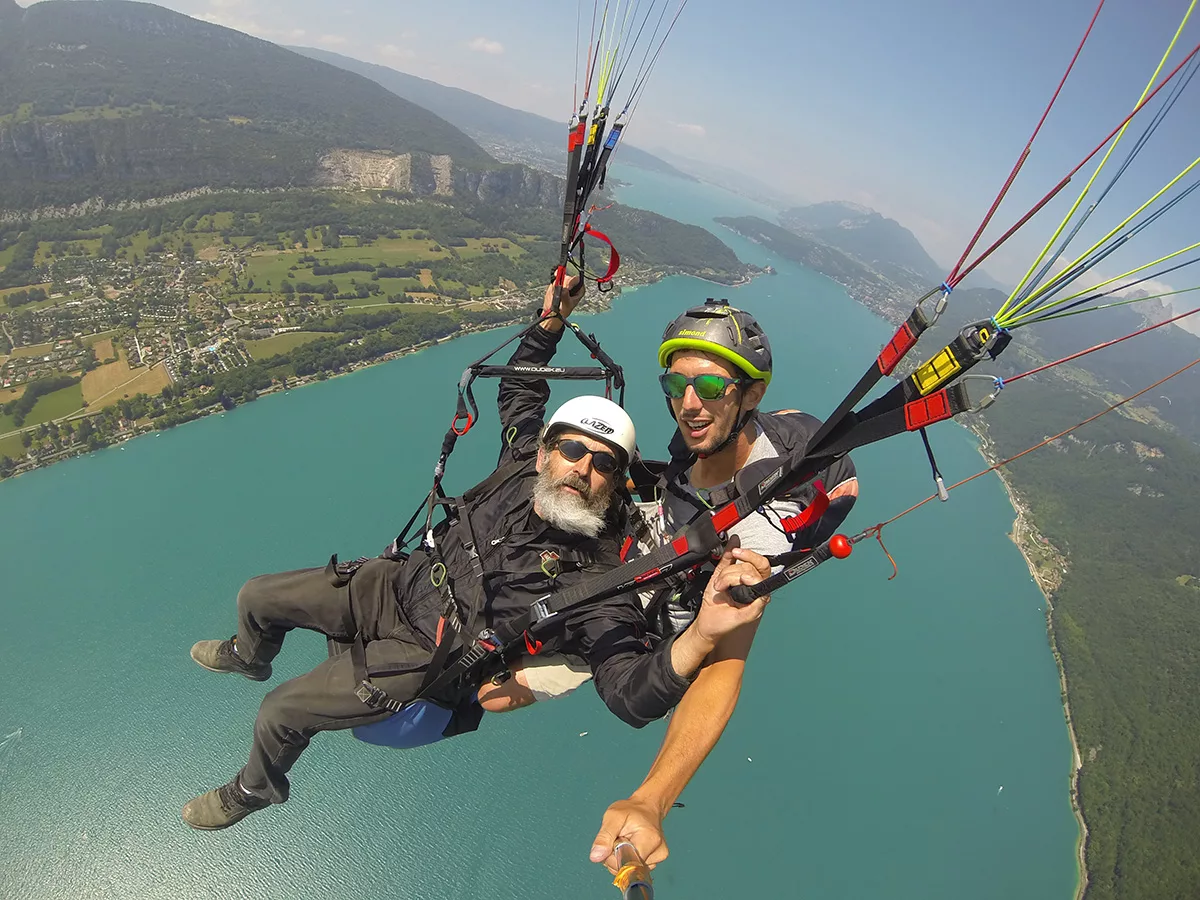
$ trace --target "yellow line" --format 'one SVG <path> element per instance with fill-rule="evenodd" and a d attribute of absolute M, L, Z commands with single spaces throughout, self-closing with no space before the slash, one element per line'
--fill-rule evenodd
<path fill-rule="evenodd" d="M 1182 179 L 1194 168 L 1200 164 L 1200 156 L 1178 175 L 1086 251 L 1065 267 L 1064 271 L 1069 271 L 1093 252 Z M 1004 321 L 1009 322 L 1014 321 L 1013 315 L 1034 303 L 1048 291 L 1055 288 L 1055 283 L 1052 279 L 1003 316 Z M 1066 301 L 1063 299 L 1039 308 L 1045 311 Z M 1181 253 L 1193 248 L 1189 247 L 1177 252 Z M 1162 258 L 1168 260 L 1179 253 Z M 1135 268 L 1134 272 L 1142 270 Z"/>
<path fill-rule="evenodd" d="M 997 320 L 1008 312 L 1016 312 L 1028 304 L 1032 298 L 1028 298 L 1010 309 L 1016 297 L 1024 288 L 1069 223 L 1131 123 L 1132 118 L 1121 127 L 1092 176 L 1063 220 L 1007 300 L 996 314 Z M 1192 0 L 1183 18 L 1153 74 L 1134 107 L 1140 105 L 1152 88 L 1171 54 L 1198 1 Z"/>

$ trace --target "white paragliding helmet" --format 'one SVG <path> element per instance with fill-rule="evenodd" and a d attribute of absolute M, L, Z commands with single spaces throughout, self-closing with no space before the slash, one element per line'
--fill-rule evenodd
<path fill-rule="evenodd" d="M 627 468 L 635 453 L 636 445 L 636 435 L 634 423 L 625 410 L 616 403 L 603 397 L 589 395 L 574 398 L 563 403 L 548 419 L 542 431 L 541 440 L 544 445 L 559 433 L 568 431 L 588 436 L 604 443 L 616 452 L 622 469 Z"/>

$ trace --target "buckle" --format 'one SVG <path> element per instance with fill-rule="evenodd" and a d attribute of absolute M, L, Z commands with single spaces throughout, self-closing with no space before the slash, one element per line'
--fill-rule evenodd
<path fill-rule="evenodd" d="M 400 712 L 405 705 L 392 699 L 381 689 L 367 681 L 362 681 L 354 692 L 360 701 L 371 708 L 388 710 L 394 713 Z"/>
<path fill-rule="evenodd" d="M 531 603 L 531 612 L 534 624 L 537 624 L 557 614 L 549 610 L 548 601 L 551 595 L 546 595 Z"/>

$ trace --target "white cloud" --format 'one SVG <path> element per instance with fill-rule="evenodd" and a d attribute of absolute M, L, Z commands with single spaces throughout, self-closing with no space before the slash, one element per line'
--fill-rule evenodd
<path fill-rule="evenodd" d="M 196 14 L 195 18 L 268 40 L 286 42 L 293 42 L 305 38 L 306 30 L 299 28 L 281 29 L 271 28 L 261 25 L 255 18 L 242 14 L 248 5 L 241 0 L 209 0 L 209 9 L 205 12 Z"/>
<path fill-rule="evenodd" d="M 350 42 L 345 36 L 333 34 L 324 34 L 315 40 L 318 44 L 326 46 L 344 46 Z"/>
<path fill-rule="evenodd" d="M 671 122 L 672 126 L 694 137 L 705 137 L 707 134 L 706 128 L 702 125 L 691 123 L 687 123 Z"/>
<path fill-rule="evenodd" d="M 504 53 L 504 47 L 500 42 L 480 36 L 475 38 L 468 43 L 467 47 L 473 51 L 494 55 L 498 55 Z"/>
<path fill-rule="evenodd" d="M 386 61 L 410 60 L 415 58 L 416 54 L 410 49 L 396 44 L 390 43 L 376 46 L 377 57 Z"/>
<path fill-rule="evenodd" d="M 1155 279 L 1150 279 L 1128 287 L 1123 287 L 1116 292 L 1118 296 L 1127 297 L 1137 294 L 1154 295 L 1176 291 L 1175 287 L 1165 282 Z M 1136 278 L 1130 278 L 1125 280 L 1132 283 Z"/>

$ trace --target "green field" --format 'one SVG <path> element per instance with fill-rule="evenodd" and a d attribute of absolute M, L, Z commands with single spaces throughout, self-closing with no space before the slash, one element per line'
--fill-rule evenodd
<path fill-rule="evenodd" d="M 241 281 L 243 288 L 252 278 L 257 289 L 266 289 L 269 281 L 273 289 L 278 288 L 287 277 L 289 270 L 306 251 L 268 251 L 264 253 L 255 253 L 247 262 Z M 312 280 L 310 268 L 295 270 L 296 278 Z M 369 273 L 355 273 L 363 275 L 369 277 Z M 325 280 L 322 276 L 321 281 Z"/>
<path fill-rule="evenodd" d="M 24 358 L 40 356 L 47 354 L 53 347 L 54 343 L 42 343 L 44 344 L 30 345 L 14 348 L 10 355 L 14 358 Z"/>
<path fill-rule="evenodd" d="M 0 435 L 21 427 L 34 426 L 55 419 L 83 409 L 82 387 L 79 383 L 45 395 L 39 399 L 25 420 L 23 426 L 17 426 L 11 416 L 0 415 Z"/>
<path fill-rule="evenodd" d="M 20 291 L 27 291 L 33 288 L 41 288 L 48 293 L 52 283 L 47 282 L 45 283 L 35 284 L 12 288 L 0 289 L 0 305 L 5 305 L 5 311 L 7 311 L 6 299 L 8 295 Z M 27 304 L 19 308 L 28 310 L 38 308 L 38 304 Z M 45 305 L 44 301 L 39 305 Z"/>
<path fill-rule="evenodd" d="M 20 435 L 14 435 L 7 438 L 0 438 L 0 458 L 7 456 L 14 460 L 18 459 L 26 453 L 26 450 L 22 444 Z"/>
<path fill-rule="evenodd" d="M 33 104 L 28 102 L 20 104 L 16 112 L 0 115 L 0 124 L 11 122 L 24 120 L 32 117 Z"/>
<path fill-rule="evenodd" d="M 408 236 L 396 238 L 379 238 L 369 247 L 345 246 L 334 249 L 309 248 L 296 250 L 270 251 L 253 255 L 247 263 L 246 276 L 254 278 L 256 286 L 265 287 L 268 280 L 276 289 L 302 255 L 316 256 L 320 264 L 335 265 L 348 262 L 361 262 L 373 265 L 403 266 L 417 261 L 449 258 L 452 254 L 444 248 L 437 251 L 429 250 L 434 242 L 429 239 L 418 240 Z M 325 280 L 326 276 L 312 276 L 312 263 L 306 263 L 293 274 L 300 280 Z M 482 255 L 482 241 L 476 241 L 476 247 L 471 250 L 472 255 Z M 369 272 L 350 273 L 362 280 L 371 277 Z M 508 253 L 518 255 L 524 251 L 513 245 Z M 486 242 L 498 245 L 501 239 L 486 239 Z M 351 242 L 351 238 L 343 237 L 343 243 Z"/>
<path fill-rule="evenodd" d="M 247 340 L 245 345 L 252 358 L 259 360 L 290 351 L 296 347 L 328 335 L 321 332 L 289 332 L 261 340 Z"/>
<path fill-rule="evenodd" d="M 485 247 L 495 247 L 501 254 L 515 260 L 526 252 L 523 248 L 504 238 L 467 238 L 467 246 L 456 248 L 458 256 L 463 259 L 467 259 L 485 255 Z"/>

